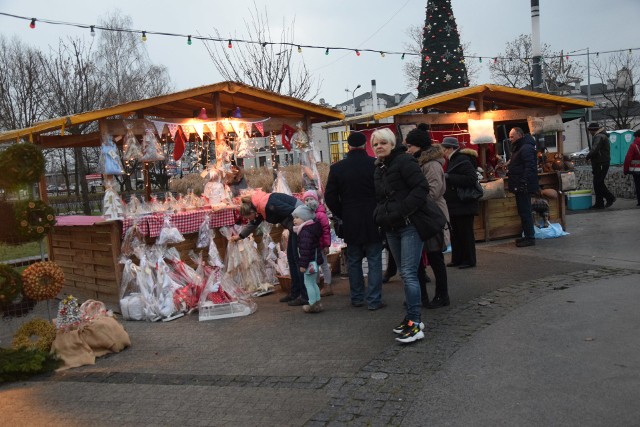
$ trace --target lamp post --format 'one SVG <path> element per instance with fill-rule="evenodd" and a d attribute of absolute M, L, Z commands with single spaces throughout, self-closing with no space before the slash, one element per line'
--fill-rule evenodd
<path fill-rule="evenodd" d="M 359 83 L 354 90 L 352 92 L 352 101 L 354 109 L 354 114 L 356 113 L 357 107 L 356 109 L 355 98 L 355 91 L 361 87 L 361 86 Z"/>

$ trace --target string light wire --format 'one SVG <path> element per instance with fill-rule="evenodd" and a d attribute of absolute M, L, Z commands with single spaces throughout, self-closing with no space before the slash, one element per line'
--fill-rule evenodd
<path fill-rule="evenodd" d="M 369 52 L 379 54 L 382 58 L 386 55 L 400 55 L 402 60 L 407 55 L 420 57 L 422 53 L 416 53 L 405 51 L 382 51 L 378 49 L 356 48 L 337 46 L 304 45 L 293 42 L 262 42 L 253 40 L 239 39 L 218 38 L 198 35 L 191 35 L 159 31 L 155 31 L 108 27 L 99 25 L 78 23 L 22 16 L 4 12 L 0 12 L 0 16 L 4 16 L 12 18 L 30 21 L 30 26 L 35 27 L 35 22 L 93 30 L 92 31 L 98 30 L 127 33 L 142 34 L 145 39 L 147 35 L 154 35 L 171 37 L 188 38 L 188 44 L 192 40 L 219 42 L 225 43 L 229 46 L 234 42 L 237 44 L 243 43 L 248 44 L 261 44 L 263 48 L 269 45 L 277 45 L 283 47 L 290 47 L 297 48 L 300 52 L 302 48 L 324 50 L 326 55 L 329 50 L 340 51 L 348 51 L 355 52 L 357 56 L 360 52 Z M 594 54 L 597 58 L 601 54 L 617 53 L 626 51 L 630 54 L 634 51 L 640 50 L 640 47 L 636 47 L 595 52 L 588 52 L 573 51 L 566 54 L 549 55 L 542 57 L 548 59 L 565 57 L 580 57 Z M 465 55 L 465 59 L 478 59 L 480 63 L 484 59 L 490 59 L 495 63 L 500 60 L 511 60 L 516 59 L 525 61 L 532 60 L 534 57 L 520 57 L 516 58 L 501 56 L 489 56 Z M 406 4 L 400 8 L 404 8 Z"/>

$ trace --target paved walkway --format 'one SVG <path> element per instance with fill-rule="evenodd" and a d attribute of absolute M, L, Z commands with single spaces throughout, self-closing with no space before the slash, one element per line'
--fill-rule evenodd
<path fill-rule="evenodd" d="M 326 312 L 314 316 L 277 302 L 278 294 L 259 298 L 259 310 L 249 317 L 201 322 L 194 315 L 166 323 L 124 322 L 134 344 L 124 352 L 99 359 L 96 364 L 0 387 L 0 425 L 134 426 L 209 425 L 548 425 L 629 425 L 639 418 L 635 403 L 640 396 L 638 316 L 634 317 L 640 280 L 640 227 L 636 226 L 640 212 L 631 201 L 619 201 L 609 210 L 568 215 L 569 236 L 537 242 L 536 247 L 516 249 L 510 240 L 478 245 L 478 268 L 468 270 L 449 269 L 452 307 L 422 313 L 427 321 L 426 339 L 408 347 L 396 344 L 391 329 L 403 316 L 401 283 L 397 279 L 384 286 L 385 309 L 373 312 L 349 305 L 347 280 L 334 278 L 336 295 L 323 300 Z M 0 332 L 0 345 L 5 345 L 15 322 L 4 323 Z"/>

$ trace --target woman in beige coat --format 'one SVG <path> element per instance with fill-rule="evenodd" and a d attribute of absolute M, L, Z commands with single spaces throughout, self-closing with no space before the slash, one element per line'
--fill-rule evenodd
<path fill-rule="evenodd" d="M 407 152 L 416 157 L 429 185 L 429 196 L 440 208 L 447 219 L 449 219 L 447 206 L 443 196 L 446 186 L 443 167 L 444 163 L 444 151 L 440 145 L 432 145 L 431 140 L 423 124 L 407 134 L 406 140 Z M 427 308 L 439 308 L 450 304 L 448 290 L 447 275 L 443 252 L 446 248 L 448 239 L 448 230 L 444 230 L 444 232 L 429 239 L 425 242 L 424 251 L 434 274 L 436 286 L 435 297 L 429 302 L 428 298 L 423 298 L 423 306 Z M 424 290 L 423 295 L 426 297 L 426 286 L 421 282 L 421 286 Z"/>

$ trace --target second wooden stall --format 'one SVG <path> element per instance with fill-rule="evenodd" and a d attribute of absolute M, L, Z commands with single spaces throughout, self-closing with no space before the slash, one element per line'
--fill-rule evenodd
<path fill-rule="evenodd" d="M 381 126 L 393 126 L 401 138 L 411 129 L 420 123 L 428 124 L 435 142 L 440 142 L 444 136 L 454 136 L 465 142 L 466 147 L 478 150 L 478 165 L 483 168 L 484 182 L 496 178 L 489 173 L 492 156 L 497 151 L 495 145 L 504 146 L 510 128 L 517 126 L 528 132 L 532 119 L 554 118 L 556 131 L 538 135 L 539 139 L 549 135 L 555 143 L 555 147 L 541 150 L 540 156 L 563 154 L 563 137 L 561 115 L 565 111 L 593 107 L 592 102 L 490 84 L 461 88 L 428 96 L 397 107 L 350 117 L 326 124 L 324 128 L 350 127 L 359 130 L 372 129 Z M 515 197 L 508 190 L 508 179 L 504 178 L 505 197 L 481 201 L 481 212 L 475 219 L 474 230 L 476 239 L 485 241 L 517 236 L 521 231 L 521 222 L 516 210 Z M 565 226 L 565 201 L 561 194 L 561 172 L 541 166 L 539 173 L 539 183 L 542 188 L 557 190 L 559 196 L 549 200 L 550 220 Z M 469 126 L 472 121 L 491 123 L 495 143 L 487 144 L 474 144 L 469 139 Z"/>

